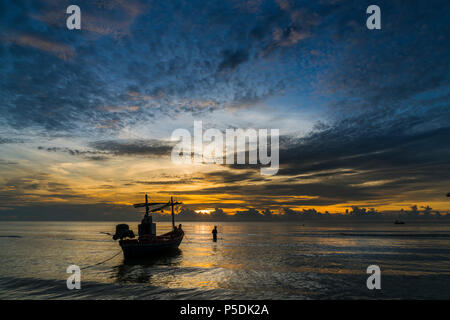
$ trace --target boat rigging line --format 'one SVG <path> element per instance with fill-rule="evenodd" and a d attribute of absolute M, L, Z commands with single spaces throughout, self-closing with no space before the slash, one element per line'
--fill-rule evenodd
<path fill-rule="evenodd" d="M 82 270 L 87 269 L 92 267 L 95 266 L 102 264 L 112 259 L 122 253 L 122 250 L 119 251 L 111 257 L 98 263 L 91 265 L 81 268 L 79 269 Z"/>

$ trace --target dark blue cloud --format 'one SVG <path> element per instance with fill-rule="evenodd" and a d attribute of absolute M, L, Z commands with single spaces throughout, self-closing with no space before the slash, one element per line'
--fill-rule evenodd
<path fill-rule="evenodd" d="M 119 126 L 131 124 L 159 113 L 172 115 L 174 101 L 188 98 L 216 102 L 205 110 L 199 106 L 185 105 L 182 111 L 192 112 L 203 111 L 240 104 L 282 94 L 285 88 L 293 89 L 299 97 L 312 90 L 329 97 L 334 105 L 347 111 L 379 107 L 402 107 L 402 103 L 420 93 L 448 88 L 447 58 L 449 49 L 446 40 L 448 28 L 443 15 L 449 5 L 443 1 L 420 2 L 414 1 L 408 3 L 381 1 L 383 29 L 375 32 L 365 29 L 365 10 L 369 1 L 320 1 L 315 3 L 291 1 L 230 2 L 177 1 L 162 3 L 154 1 L 113 1 L 108 4 L 81 1 L 84 29 L 78 33 L 65 30 L 65 1 L 7 2 L 8 13 L 3 21 L 2 44 L 1 48 L 3 115 L 15 126 L 43 125 L 47 130 L 80 129 L 80 122 L 91 121 L 93 127 L 105 127 L 105 123 L 114 122 Z M 104 106 L 131 106 L 126 92 L 131 89 L 141 94 L 160 98 L 151 113 L 141 108 L 138 115 L 131 113 L 119 116 L 98 108 Z M 133 101 L 142 108 L 148 101 Z"/>
<path fill-rule="evenodd" d="M 138 1 L 77 1 L 82 11 L 82 31 L 68 31 L 65 26 L 65 9 L 71 1 L 1 1 L 0 6 L 0 111 L 1 143 L 30 138 L 30 132 L 38 129 L 50 136 L 65 135 L 82 139 L 94 156 L 134 154 L 168 153 L 170 147 L 149 145 L 134 128 L 160 126 L 160 119 L 198 119 L 224 110 L 234 112 L 270 100 L 272 104 L 263 111 L 276 117 L 288 117 L 308 112 L 317 116 L 316 130 L 301 139 L 292 139 L 282 152 L 280 175 L 290 180 L 276 191 L 282 194 L 310 194 L 306 187 L 296 184 L 294 176 L 299 174 L 331 179 L 329 184 L 309 184 L 322 198 L 316 202 L 334 204 L 340 201 L 381 199 L 383 191 L 380 186 L 356 186 L 366 182 L 386 180 L 382 187 L 391 192 L 401 194 L 440 182 L 448 187 L 449 147 L 448 143 L 450 55 L 448 1 L 378 1 L 382 15 L 382 30 L 370 30 L 365 27 L 367 7 L 374 3 L 365 0 L 275 1 Z M 116 137 L 123 128 L 137 136 L 133 143 L 125 143 Z M 252 181 L 256 177 L 222 174 L 225 183 L 232 184 L 237 178 Z M 261 203 L 267 203 L 268 186 L 254 187 L 248 191 L 264 196 Z M 72 148 L 46 146 L 51 151 L 71 152 Z M 341 193 L 332 198 L 326 195 L 339 187 Z M 15 136 L 7 136 L 13 127 Z M 223 122 L 223 127 L 235 125 Z M 217 188 L 205 192 L 219 192 Z"/>

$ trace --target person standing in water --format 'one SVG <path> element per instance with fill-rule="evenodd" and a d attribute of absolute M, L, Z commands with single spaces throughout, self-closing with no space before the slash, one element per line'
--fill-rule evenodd
<path fill-rule="evenodd" d="M 217 231 L 218 233 L 217 228 L 217 226 L 214 226 L 214 229 L 212 230 L 213 240 L 215 243 L 217 240 Z"/>

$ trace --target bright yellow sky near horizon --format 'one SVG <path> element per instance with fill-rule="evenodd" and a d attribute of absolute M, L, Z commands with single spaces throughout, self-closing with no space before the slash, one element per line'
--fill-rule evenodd
<path fill-rule="evenodd" d="M 14 158 L 9 160 L 17 162 L 14 166 L 1 166 L 1 176 L 2 192 L 11 192 L 11 197 L 2 203 L 1 208 L 29 205 L 35 203 L 62 204 L 93 204 L 100 203 L 126 205 L 142 202 L 145 192 L 149 195 L 151 201 L 167 201 L 171 195 L 183 202 L 184 206 L 203 213 L 213 212 L 215 208 L 221 208 L 229 214 L 254 208 L 258 210 L 270 209 L 275 215 L 283 208 L 299 210 L 315 208 L 319 212 L 341 213 L 353 206 L 372 207 L 379 211 L 408 210 L 413 205 L 420 207 L 429 205 L 435 210 L 448 211 L 448 202 L 445 197 L 422 201 L 415 195 L 423 191 L 410 192 L 411 197 L 386 195 L 386 199 L 377 199 L 373 201 L 359 201 L 326 205 L 302 205 L 301 201 L 320 200 L 319 196 L 302 195 L 294 194 L 290 195 L 250 194 L 240 194 L 223 192 L 205 191 L 214 188 L 220 189 L 226 187 L 232 190 L 234 186 L 246 186 L 268 188 L 274 183 L 285 183 L 293 177 L 270 176 L 253 182 L 247 180 L 228 182 L 222 180 L 220 175 L 226 172 L 236 172 L 224 166 L 209 164 L 175 165 L 168 157 L 156 158 L 123 156 L 112 158 L 106 161 L 89 161 L 66 154 L 44 151 L 24 145 L 14 145 L 15 150 L 9 149 Z M 293 206 L 286 203 L 297 201 Z M 4 153 L 2 158 L 7 159 L 8 155 Z M 207 174 L 218 172 L 215 176 Z M 320 183 L 323 179 L 314 180 Z"/>

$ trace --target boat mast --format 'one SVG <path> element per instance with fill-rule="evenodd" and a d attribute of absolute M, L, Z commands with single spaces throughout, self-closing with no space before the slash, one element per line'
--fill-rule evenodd
<path fill-rule="evenodd" d="M 172 222 L 173 229 L 175 229 L 174 213 L 174 206 L 173 197 L 171 197 L 171 201 L 170 202 L 171 206 L 171 210 Z"/>
<path fill-rule="evenodd" d="M 146 212 L 145 216 L 148 216 L 149 212 L 149 210 L 148 197 L 146 193 L 145 196 L 145 202 Z"/>

